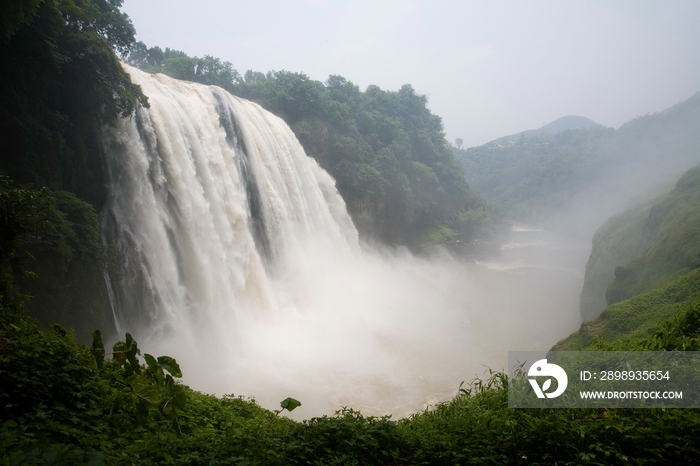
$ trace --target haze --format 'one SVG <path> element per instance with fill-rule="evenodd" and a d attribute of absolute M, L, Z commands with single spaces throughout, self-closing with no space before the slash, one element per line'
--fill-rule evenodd
<path fill-rule="evenodd" d="M 498 137 L 540 127 L 562 115 L 581 115 L 607 126 L 616 127 L 633 118 L 660 111 L 700 91 L 700 27 L 700 3 L 696 1 L 530 1 L 526 2 L 392 1 L 333 2 L 324 0 L 252 2 L 210 0 L 189 3 L 182 0 L 125 1 L 123 8 L 135 25 L 138 39 L 150 46 L 171 47 L 195 56 L 212 55 L 233 63 L 238 72 L 280 70 L 302 72 L 323 83 L 330 74 L 339 74 L 365 89 L 370 83 L 392 91 L 407 83 L 430 98 L 429 109 L 442 117 L 448 141 L 463 138 L 465 146 L 479 145 Z"/>

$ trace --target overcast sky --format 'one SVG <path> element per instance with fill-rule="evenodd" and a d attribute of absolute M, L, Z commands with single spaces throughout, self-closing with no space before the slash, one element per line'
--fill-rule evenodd
<path fill-rule="evenodd" d="M 364 90 L 370 83 L 392 91 L 407 83 L 429 98 L 429 109 L 442 117 L 448 140 L 463 138 L 466 146 L 482 144 L 501 136 L 537 128 L 564 115 L 582 115 L 607 126 L 617 127 L 636 116 L 657 112 L 688 98 L 700 90 L 700 0 L 553 1 L 412 1 L 408 0 L 374 1 L 289 0 L 285 1 L 177 0 L 125 0 L 123 8 L 136 26 L 137 38 L 149 45 L 179 49 L 191 56 L 212 55 L 231 62 L 242 75 L 248 68 L 256 71 L 283 70 L 302 72 L 314 80 L 325 81 L 330 74 L 340 74 Z"/>

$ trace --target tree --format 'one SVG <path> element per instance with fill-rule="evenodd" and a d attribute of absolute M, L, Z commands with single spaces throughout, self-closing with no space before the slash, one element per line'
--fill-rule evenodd
<path fill-rule="evenodd" d="M 23 1 L 11 0 L 2 0 L 0 3 L 0 9 L 2 12 L 0 19 L 0 35 L 6 42 L 23 26 L 31 22 L 35 15 L 40 3 L 44 0 L 27 0 Z"/>
<path fill-rule="evenodd" d="M 137 105 L 148 105 L 145 97 L 121 66 L 115 52 L 125 53 L 134 41 L 134 29 L 128 17 L 119 11 L 121 0 L 46 0 L 40 3 L 31 17 L 26 15 L 10 39 L 0 44 L 0 87 L 4 90 L 0 95 L 0 169 L 20 184 L 29 183 L 72 191 L 98 207 L 106 195 L 101 175 L 100 144 L 96 130 L 100 125 L 114 122 L 117 118 L 131 115 Z"/>

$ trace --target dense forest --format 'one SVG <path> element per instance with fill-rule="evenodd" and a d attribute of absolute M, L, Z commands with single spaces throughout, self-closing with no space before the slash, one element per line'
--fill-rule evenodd
<path fill-rule="evenodd" d="M 299 423 L 279 415 L 299 403 L 287 398 L 275 413 L 261 408 L 254 401 L 233 396 L 216 397 L 196 392 L 175 380 L 183 376 L 175 358 L 143 354 L 129 333 L 109 351 L 96 328 L 113 332 L 103 273 L 114 264 L 114 250 L 100 241 L 98 213 L 106 197 L 99 130 L 149 102 L 119 64 L 118 54 L 144 69 L 217 86 L 259 103 L 287 120 L 310 155 L 334 176 L 356 222 L 365 233 L 399 245 L 492 239 L 502 220 L 478 193 L 470 189 L 444 138 L 440 119 L 426 109 L 426 99 L 407 85 L 394 93 L 371 86 L 363 92 L 339 75 L 322 84 L 296 72 L 246 72 L 242 78 L 228 62 L 135 44 L 133 24 L 120 10 L 121 0 L 30 0 L 5 4 L 0 30 L 0 151 L 0 465 L 198 464 L 620 464 L 686 464 L 699 462 L 697 411 L 690 409 L 511 409 L 507 402 L 508 376 L 500 373 L 466 384 L 455 398 L 402 420 L 368 417 L 350 409 Z M 596 304 L 605 293 L 610 308 L 558 346 L 564 348 L 700 351 L 700 317 L 696 212 L 699 171 L 693 168 L 670 189 L 650 193 L 625 213 L 611 220 L 596 237 L 589 278 L 602 271 L 594 291 Z M 598 127 L 524 139 L 508 149 L 493 148 L 494 159 L 479 158 L 481 174 L 493 169 L 499 181 L 521 179 L 509 192 L 505 185 L 487 195 L 504 203 L 515 217 L 542 216 L 535 199 L 548 199 L 547 209 L 563 206 L 584 184 L 640 155 L 649 146 L 685 163 L 690 144 L 673 145 L 666 130 L 672 126 L 680 136 L 697 127 L 678 123 L 697 109 L 698 96 L 666 113 L 643 117 L 616 131 Z M 620 152 L 621 164 L 602 146 L 641 150 Z M 526 161 L 539 157 L 537 164 L 516 163 L 515 149 Z M 40 316 L 43 326 L 27 312 Z"/>

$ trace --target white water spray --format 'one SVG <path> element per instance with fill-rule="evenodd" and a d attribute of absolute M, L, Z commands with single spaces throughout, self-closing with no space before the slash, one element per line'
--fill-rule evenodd
<path fill-rule="evenodd" d="M 103 213 L 102 236 L 118 249 L 122 276 L 111 279 L 117 328 L 132 333 L 146 352 L 172 355 L 182 364 L 186 382 L 196 389 L 219 394 L 255 395 L 263 406 L 273 409 L 288 395 L 303 401 L 300 417 L 328 414 L 345 405 L 361 409 L 364 413 L 405 415 L 452 396 L 460 382 L 482 374 L 486 366 L 502 370 L 507 350 L 544 349 L 577 327 L 577 307 L 563 311 L 558 303 L 533 294 L 518 277 L 471 264 L 459 264 L 446 255 L 428 260 L 415 258 L 405 251 L 369 251 L 359 245 L 358 236 L 332 178 L 307 156 L 286 123 L 255 104 L 232 96 L 220 89 L 127 69 L 149 98 L 150 109 L 138 108 L 135 117 L 105 131 L 104 143 L 109 173 L 109 200 Z"/>

